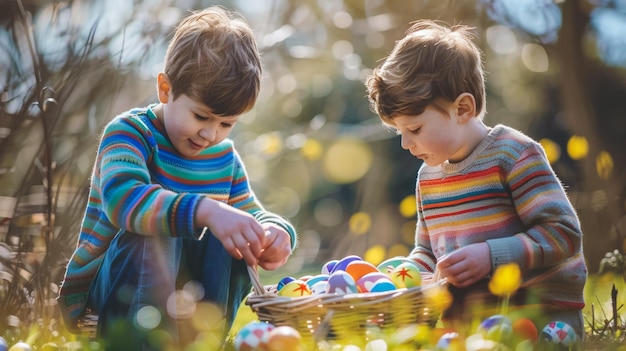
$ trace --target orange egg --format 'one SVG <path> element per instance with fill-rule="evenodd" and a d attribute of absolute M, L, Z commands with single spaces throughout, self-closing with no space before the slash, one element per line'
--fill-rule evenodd
<path fill-rule="evenodd" d="M 278 326 L 271 331 L 268 336 L 267 342 L 265 345 L 265 351 L 303 351 L 302 340 L 300 333 L 292 327 L 288 326 Z"/>
<path fill-rule="evenodd" d="M 518 318 L 512 323 L 513 335 L 517 338 L 521 340 L 529 340 L 536 344 L 538 338 L 538 331 L 534 323 L 530 319 L 526 318 Z"/>
<path fill-rule="evenodd" d="M 378 272 L 377 267 L 370 263 L 366 261 L 360 260 L 361 261 L 356 260 L 349 263 L 346 267 L 345 271 L 353 277 L 355 281 L 357 281 L 366 274 L 373 272 Z"/>

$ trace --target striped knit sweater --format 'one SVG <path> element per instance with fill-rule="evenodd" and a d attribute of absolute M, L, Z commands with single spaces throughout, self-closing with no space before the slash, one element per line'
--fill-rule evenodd
<path fill-rule="evenodd" d="M 226 139 L 221 143 L 205 150 L 194 160 L 181 158 L 167 138 L 163 126 L 149 107 L 131 110 L 118 116 L 107 125 L 102 136 L 92 176 L 88 202 L 78 239 L 77 247 L 69 261 L 58 301 L 61 308 L 70 318 L 77 318 L 84 308 L 89 287 L 112 239 L 120 231 L 128 231 L 147 235 L 189 238 L 198 238 L 203 231 L 194 224 L 194 214 L 199 201 L 206 196 L 252 214 L 262 223 L 274 223 L 283 227 L 291 236 L 292 249 L 296 247 L 296 233 L 291 224 L 282 217 L 264 210 L 250 187 L 244 166 L 230 139 Z"/>
<path fill-rule="evenodd" d="M 518 131 L 497 124 L 466 159 L 456 164 L 447 163 L 434 167 L 423 164 L 418 173 L 416 192 L 417 196 L 418 216 L 416 235 L 416 246 L 409 255 L 419 263 L 424 271 L 432 272 L 439 257 L 456 249 L 473 243 L 488 242 L 491 254 L 492 272 L 500 265 L 512 262 L 519 264 L 523 274 L 523 286 L 531 288 L 546 303 L 567 308 L 580 308 L 584 307 L 583 290 L 587 274 L 586 266 L 582 253 L 582 234 L 578 218 L 559 180 L 553 171 L 540 144 Z"/>

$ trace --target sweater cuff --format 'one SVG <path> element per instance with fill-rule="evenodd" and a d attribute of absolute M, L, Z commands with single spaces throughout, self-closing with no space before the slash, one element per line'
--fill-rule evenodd
<path fill-rule="evenodd" d="M 489 246 L 490 250 L 491 262 L 491 274 L 493 274 L 498 267 L 511 262 L 512 255 L 510 250 L 508 244 L 507 240 L 497 239 L 493 239 L 486 241 Z"/>

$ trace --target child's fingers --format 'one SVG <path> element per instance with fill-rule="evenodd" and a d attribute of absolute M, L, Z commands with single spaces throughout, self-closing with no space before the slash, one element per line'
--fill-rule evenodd
<path fill-rule="evenodd" d="M 257 265 L 257 255 L 254 254 L 251 249 L 251 244 L 247 241 L 245 237 L 238 235 L 233 238 L 235 245 L 236 250 L 239 252 L 248 265 Z"/>

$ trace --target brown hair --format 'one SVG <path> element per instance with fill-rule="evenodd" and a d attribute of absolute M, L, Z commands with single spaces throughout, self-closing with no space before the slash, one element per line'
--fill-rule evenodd
<path fill-rule="evenodd" d="M 486 102 L 483 65 L 480 49 L 473 43 L 474 35 L 471 28 L 463 25 L 449 27 L 430 20 L 421 20 L 412 23 L 404 38 L 397 42 L 393 50 L 383 63 L 375 69 L 366 82 L 371 109 L 385 122 L 390 122 L 398 115 L 420 115 L 428 105 L 433 104 L 439 97 L 453 102 L 461 93 L 467 92 L 473 95 L 476 101 L 476 109 L 480 118 L 484 115 Z"/>
<path fill-rule="evenodd" d="M 174 98 L 184 94 L 197 101 L 204 103 L 217 115 L 232 116 L 241 114 L 251 109 L 255 104 L 260 88 L 261 69 L 260 56 L 255 39 L 251 29 L 242 17 L 215 6 L 192 14 L 182 20 L 177 27 L 166 53 L 164 72 L 169 78 Z"/>

